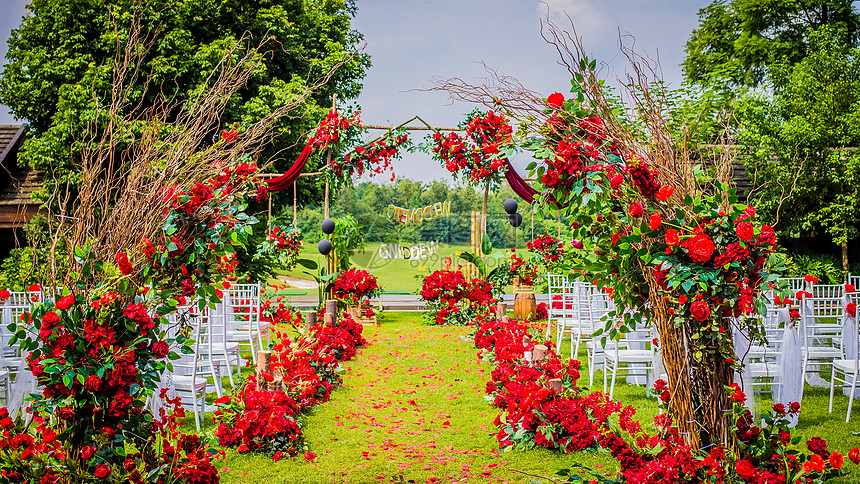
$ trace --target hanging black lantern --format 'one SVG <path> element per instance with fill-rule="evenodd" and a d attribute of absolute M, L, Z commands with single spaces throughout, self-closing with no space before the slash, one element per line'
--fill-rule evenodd
<path fill-rule="evenodd" d="M 510 215 L 509 216 L 509 222 L 514 228 L 518 227 L 522 224 L 523 218 L 521 214 L 517 212 Z"/>
<path fill-rule="evenodd" d="M 505 211 L 510 215 L 516 213 L 518 208 L 518 203 L 514 198 L 510 198 L 505 200 L 503 204 Z"/>
<path fill-rule="evenodd" d="M 332 248 L 332 244 L 330 240 L 326 239 L 321 239 L 318 244 L 318 249 L 319 253 L 325 256 L 331 252 Z"/>
<path fill-rule="evenodd" d="M 334 232 L 335 228 L 335 222 L 331 218 L 327 218 L 322 221 L 321 227 L 322 231 L 322 232 L 328 235 L 332 234 Z"/>

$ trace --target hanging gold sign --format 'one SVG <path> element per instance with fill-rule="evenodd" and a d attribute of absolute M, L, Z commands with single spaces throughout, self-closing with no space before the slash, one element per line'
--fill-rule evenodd
<path fill-rule="evenodd" d="M 444 202 L 438 202 L 423 208 L 409 209 L 399 207 L 392 205 L 387 206 L 386 216 L 393 221 L 405 224 L 421 223 L 427 221 L 450 216 L 450 201 Z"/>

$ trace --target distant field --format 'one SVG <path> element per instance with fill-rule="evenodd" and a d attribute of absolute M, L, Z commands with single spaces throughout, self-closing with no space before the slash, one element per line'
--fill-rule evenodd
<path fill-rule="evenodd" d="M 415 276 L 424 274 L 444 268 L 444 257 L 451 257 L 455 268 L 458 263 L 465 263 L 457 256 L 470 248 L 466 245 L 438 244 L 438 254 L 408 260 L 400 259 L 386 259 L 380 256 L 380 243 L 369 243 L 363 253 L 359 253 L 352 257 L 351 261 L 353 265 L 361 269 L 369 270 L 375 275 L 385 291 L 402 291 L 412 293 L 418 293 L 422 281 Z M 302 252 L 302 257 L 312 259 L 321 264 L 325 258 L 318 253 L 316 246 L 313 242 L 306 242 Z M 309 275 L 304 273 L 304 268 L 298 267 L 286 275 L 306 279 L 312 279 Z M 507 261 L 509 250 L 496 249 L 496 252 L 503 252 L 505 257 L 497 259 L 490 259 L 489 264 L 493 267 L 503 261 Z M 522 250 L 517 250 L 522 255 L 528 252 Z"/>

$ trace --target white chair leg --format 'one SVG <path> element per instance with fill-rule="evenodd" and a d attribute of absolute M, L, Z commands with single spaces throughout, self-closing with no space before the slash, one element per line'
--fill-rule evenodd
<path fill-rule="evenodd" d="M 856 371 L 855 373 L 851 388 L 851 392 L 850 396 L 846 419 L 846 423 L 850 422 L 851 413 L 853 405 L 853 401 L 855 397 L 855 394 L 858 381 L 858 375 Z"/>
<path fill-rule="evenodd" d="M 835 383 L 835 379 L 836 367 L 834 366 L 831 373 L 830 389 L 829 408 L 829 412 L 827 413 L 832 413 L 833 407 L 834 397 Z"/>
<path fill-rule="evenodd" d="M 604 357 L 603 374 L 603 390 L 604 394 L 607 393 L 608 385 L 607 377 L 609 365 L 609 362 Z"/>
<path fill-rule="evenodd" d="M 614 394 L 614 388 L 616 383 L 617 371 L 619 362 L 616 361 L 613 366 L 611 383 L 609 396 L 611 401 L 612 398 L 613 400 Z"/>

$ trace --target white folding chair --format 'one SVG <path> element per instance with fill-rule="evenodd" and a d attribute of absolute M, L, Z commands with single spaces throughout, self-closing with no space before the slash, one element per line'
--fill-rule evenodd
<path fill-rule="evenodd" d="M 545 340 L 549 340 L 551 336 L 551 329 L 553 322 L 558 323 L 558 319 L 563 316 L 563 307 L 562 297 L 566 284 L 566 279 L 564 275 L 551 274 L 547 274 L 548 292 L 549 302 L 547 310 L 547 326 L 545 336 Z"/>
<path fill-rule="evenodd" d="M 579 314 L 580 294 L 585 283 L 576 280 L 566 281 L 561 293 L 560 308 L 556 320 L 557 331 L 556 332 L 556 345 L 560 357 L 562 354 L 562 341 L 567 334 L 570 338 L 570 346 L 571 358 L 576 359 L 577 355 L 574 348 L 578 343 L 580 325 L 579 320 Z"/>
<path fill-rule="evenodd" d="M 260 284 L 237 284 L 223 292 L 223 300 L 226 325 L 226 333 L 229 342 L 238 343 L 243 346 L 247 345 L 255 364 L 257 351 L 263 349 L 262 334 L 266 334 L 270 339 L 268 322 L 260 322 Z"/>
<path fill-rule="evenodd" d="M 601 341 L 601 335 L 590 336 L 596 332 L 605 328 L 605 323 L 608 317 L 608 313 L 615 309 L 607 294 L 591 285 L 583 285 L 580 292 L 579 317 L 580 325 L 578 339 L 576 346 L 578 354 L 578 346 L 584 339 L 589 371 L 589 388 L 593 385 L 594 372 L 598 369 L 604 369 L 604 352 L 605 348 Z"/>
<path fill-rule="evenodd" d="M 841 297 L 806 297 L 801 303 L 801 341 L 803 353 L 803 377 L 812 384 L 825 387 L 826 383 L 818 374 L 822 369 L 831 365 L 833 360 L 842 358 L 842 351 L 840 347 L 841 331 L 841 321 L 844 314 Z"/>
<path fill-rule="evenodd" d="M 220 397 L 222 393 L 220 379 L 219 366 L 214 360 L 213 338 L 210 329 L 210 322 L 205 312 L 201 314 L 194 314 L 190 316 L 191 337 L 193 341 L 193 355 L 182 355 L 179 360 L 173 361 L 173 371 L 168 375 L 170 388 L 182 399 L 183 406 L 191 408 L 195 415 L 195 421 L 199 432 L 200 420 L 205 412 L 205 396 L 209 393 L 207 378 L 212 377 L 215 392 Z"/>
<path fill-rule="evenodd" d="M 604 392 L 607 392 L 608 377 L 611 372 L 611 386 L 609 386 L 609 398 L 613 398 L 618 371 L 624 371 L 628 372 L 632 369 L 638 371 L 646 371 L 650 374 L 654 371 L 655 350 L 652 344 L 650 335 L 643 336 L 630 333 L 623 335 L 620 341 L 611 340 L 607 342 L 607 346 L 604 351 Z M 627 365 L 624 369 L 621 365 Z"/>
<path fill-rule="evenodd" d="M 857 320 L 853 319 L 844 328 L 840 348 L 842 356 L 832 361 L 830 388 L 829 412 L 832 413 L 835 388 L 837 380 L 841 387 L 845 388 L 849 395 L 849 402 L 846 417 L 846 423 L 850 421 L 853 401 L 857 395 L 858 377 L 860 370 L 860 334 L 858 328 Z M 857 297 L 851 294 L 851 302 L 857 301 Z"/>

